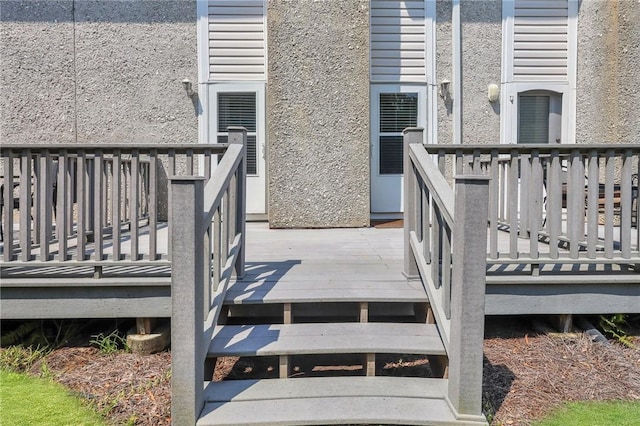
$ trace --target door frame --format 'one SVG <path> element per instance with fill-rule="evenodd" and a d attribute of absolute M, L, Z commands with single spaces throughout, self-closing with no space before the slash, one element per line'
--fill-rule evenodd
<path fill-rule="evenodd" d="M 222 92 L 241 93 L 256 92 L 256 161 L 257 175 L 247 175 L 247 215 L 253 219 L 259 219 L 266 218 L 267 212 L 267 200 L 266 133 L 266 91 L 264 82 L 222 82 L 218 83 L 210 82 L 207 86 L 207 101 L 204 115 L 206 122 L 204 143 L 217 143 L 217 95 Z"/>
<path fill-rule="evenodd" d="M 404 196 L 403 191 L 403 174 L 379 175 L 379 149 L 380 101 L 379 97 L 381 93 L 418 93 L 417 127 L 427 128 L 427 118 L 429 107 L 429 90 L 425 84 L 411 84 L 407 83 L 377 84 L 371 83 L 370 88 L 370 97 L 371 101 L 370 118 L 370 203 L 371 218 L 400 218 L 403 211 Z M 400 207 L 399 211 L 384 211 L 389 209 L 381 208 L 374 193 L 375 190 L 387 193 L 394 187 L 398 188 L 394 204 L 399 201 Z M 423 143 L 427 143 L 427 133 L 425 131 Z"/>

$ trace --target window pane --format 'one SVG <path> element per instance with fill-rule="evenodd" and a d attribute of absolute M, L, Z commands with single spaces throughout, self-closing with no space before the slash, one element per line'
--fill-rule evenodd
<path fill-rule="evenodd" d="M 417 127 L 417 117 L 418 93 L 380 93 L 380 133 L 402 132 L 407 127 Z"/>
<path fill-rule="evenodd" d="M 380 136 L 380 142 L 379 171 L 380 174 L 403 174 L 403 136 Z"/>
<path fill-rule="evenodd" d="M 247 135 L 247 175 L 257 175 L 257 168 L 256 135 Z M 218 143 L 228 143 L 228 135 L 218 135 L 217 140 Z"/>
<path fill-rule="evenodd" d="M 518 143 L 540 143 L 544 144 L 549 142 L 549 109 L 550 97 L 547 95 L 528 95 L 519 97 L 519 120 Z"/>
<path fill-rule="evenodd" d="M 218 132 L 226 132 L 227 128 L 231 126 L 243 126 L 250 132 L 256 132 L 256 95 L 253 91 L 248 93 L 218 93 Z"/>

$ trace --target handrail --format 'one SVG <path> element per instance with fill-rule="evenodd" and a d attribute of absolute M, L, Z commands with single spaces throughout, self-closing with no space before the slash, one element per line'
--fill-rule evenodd
<path fill-rule="evenodd" d="M 411 128 L 404 130 L 405 246 L 404 274 L 410 279 L 420 279 L 427 291 L 431 311 L 441 335 L 449 359 L 447 400 L 457 419 L 484 421 L 481 404 L 482 396 L 482 345 L 484 334 L 484 309 L 489 179 L 485 176 L 456 175 L 454 189 L 449 185 L 439 166 L 431 159 L 423 143 L 423 129 Z"/>
<path fill-rule="evenodd" d="M 172 281 L 172 423 L 179 425 L 195 424 L 204 404 L 203 380 L 211 380 L 213 366 L 205 367 L 207 350 L 222 306 L 222 301 L 232 274 L 242 278 L 244 274 L 246 195 L 246 128 L 229 128 L 229 145 L 206 185 L 203 177 L 172 177 L 170 186 L 171 202 L 170 208 L 174 222 L 170 235 L 173 252 L 171 277 Z"/>

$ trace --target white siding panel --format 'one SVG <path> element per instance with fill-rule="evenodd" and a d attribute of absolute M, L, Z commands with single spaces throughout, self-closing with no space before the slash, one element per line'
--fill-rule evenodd
<path fill-rule="evenodd" d="M 516 0 L 514 12 L 514 33 L 513 76 L 515 81 L 566 81 L 568 77 L 568 0 Z"/>
<path fill-rule="evenodd" d="M 262 81 L 266 79 L 265 5 L 263 0 L 209 0 L 209 26 L 209 80 L 214 81 L 244 81 L 251 80 Z"/>
<path fill-rule="evenodd" d="M 371 81 L 388 82 L 426 82 L 426 36 L 425 1 L 390 1 L 372 0 L 370 4 L 371 56 Z"/>

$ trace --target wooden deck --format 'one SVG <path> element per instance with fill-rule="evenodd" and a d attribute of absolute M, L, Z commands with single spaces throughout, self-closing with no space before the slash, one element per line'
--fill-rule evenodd
<path fill-rule="evenodd" d="M 232 282 L 227 293 L 229 304 L 244 305 L 267 302 L 273 305 L 288 300 L 298 304 L 321 300 L 333 302 L 367 300 L 372 302 L 422 300 L 426 297 L 420 283 L 408 283 L 403 273 L 403 229 L 377 228 L 305 230 L 268 229 L 268 223 L 247 223 L 246 257 L 246 276 L 239 282 Z M 108 260 L 100 261 L 101 279 L 94 278 L 96 263 L 90 261 L 38 262 L 19 263 L 15 266 L 2 265 L 2 318 L 133 317 L 170 317 L 170 264 L 166 257 L 168 250 L 168 230 L 166 224 L 159 224 L 157 252 L 165 254 L 165 260 L 118 264 Z M 533 273 L 530 260 L 490 259 L 487 271 L 486 313 L 490 315 L 575 313 L 639 312 L 640 306 L 636 296 L 640 290 L 640 275 L 628 266 L 616 263 L 576 264 L 561 256 L 559 260 L 545 259 L 536 265 L 539 269 Z M 148 253 L 148 231 L 143 227 L 140 234 L 139 251 L 143 257 Z M 509 252 L 509 232 L 501 231 L 499 235 L 499 252 Z M 529 241 L 521 237 L 518 241 L 519 252 L 528 251 Z M 125 252 L 131 244 L 128 235 L 123 232 L 121 246 Z M 55 243 L 50 245 L 50 252 L 55 256 L 57 248 Z M 67 247 L 72 251 L 75 247 L 75 241 L 70 240 Z M 108 255 L 112 247 L 109 243 L 102 251 Z M 567 248 L 560 248 L 560 253 L 569 254 Z"/>

